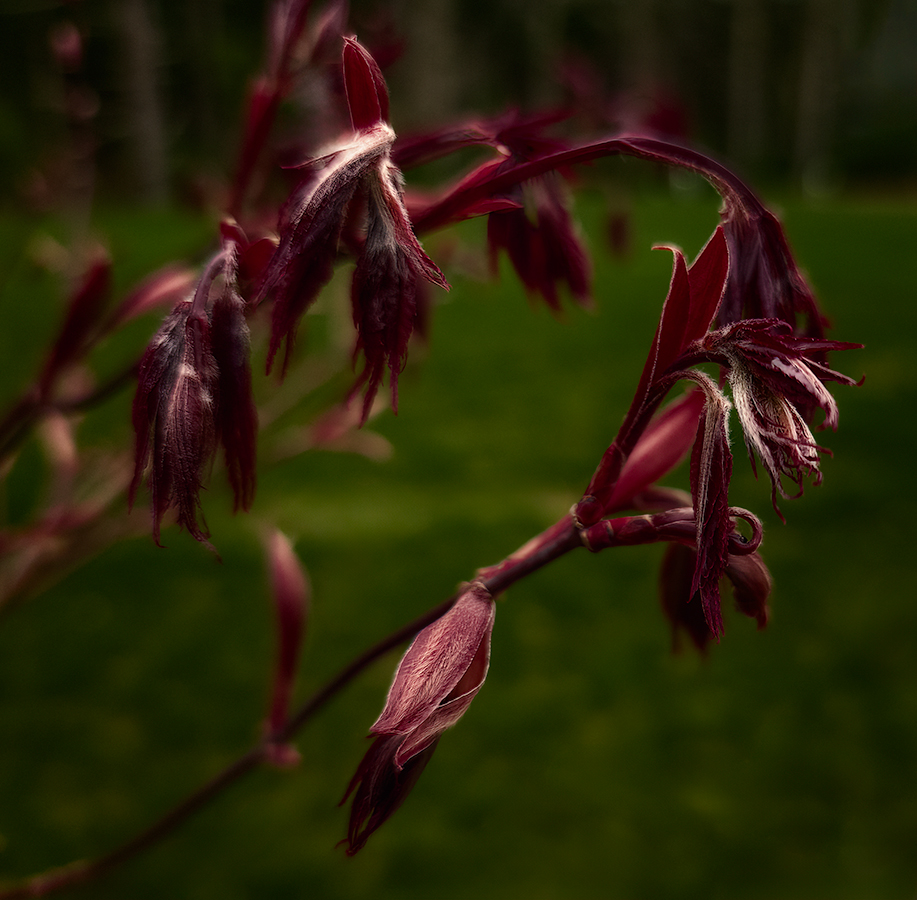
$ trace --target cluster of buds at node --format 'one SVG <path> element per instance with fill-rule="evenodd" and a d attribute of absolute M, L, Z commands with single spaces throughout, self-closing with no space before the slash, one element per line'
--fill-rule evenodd
<path fill-rule="evenodd" d="M 531 296 L 541 296 L 552 310 L 559 311 L 562 287 L 579 305 L 588 306 L 592 298 L 592 276 L 590 259 L 571 212 L 569 191 L 560 171 L 552 169 L 527 181 L 515 183 L 489 197 L 487 236 L 491 267 L 496 272 L 499 255 L 505 252 L 516 273 Z M 546 156 L 564 149 L 561 141 L 543 135 L 544 128 L 555 123 L 566 115 L 559 113 L 526 117 L 513 112 L 468 129 L 462 141 L 461 135 L 454 138 L 453 145 L 464 143 L 488 144 L 498 152 L 498 158 L 482 167 L 474 175 L 475 179 L 491 179 L 514 170 L 519 164 Z"/>
<path fill-rule="evenodd" d="M 808 423 L 814 410 L 820 409 L 825 416 L 821 427 L 836 429 L 838 422 L 837 403 L 824 385 L 828 380 L 851 386 L 854 380 L 829 368 L 821 361 L 826 351 L 857 348 L 861 345 L 795 335 L 787 323 L 777 319 L 748 319 L 710 333 L 700 342 L 699 351 L 724 365 L 752 463 L 756 454 L 772 478 L 775 508 L 778 491 L 785 499 L 802 495 L 804 477 L 811 476 L 816 484 L 821 482 L 819 455 L 825 451 L 815 441 Z M 797 487 L 789 494 L 780 480 L 785 477 Z"/>
<path fill-rule="evenodd" d="M 222 445 L 237 508 L 248 509 L 254 496 L 257 417 L 252 397 L 249 342 L 244 303 L 237 286 L 242 258 L 250 247 L 237 225 L 228 222 L 223 228 L 223 246 L 206 268 L 191 297 L 179 301 L 148 347 L 141 362 L 133 411 L 133 422 L 136 438 L 135 469 L 130 491 L 131 503 L 145 474 L 149 485 L 154 537 L 159 544 L 160 523 L 168 510 L 176 510 L 178 523 L 203 543 L 209 536 L 200 513 L 199 493 L 218 446 Z"/>
<path fill-rule="evenodd" d="M 426 282 L 449 288 L 444 276 L 421 249 L 404 204 L 401 173 L 390 157 L 395 135 L 388 123 L 388 97 L 379 66 L 355 39 L 344 38 L 343 74 L 353 133 L 298 168 L 304 177 L 281 211 L 278 240 L 267 237 L 250 241 L 235 222 L 223 223 L 223 247 L 206 268 L 193 295 L 177 305 L 150 344 L 141 363 L 133 416 L 136 435 L 135 474 L 130 493 L 132 503 L 144 474 L 148 476 L 156 542 L 165 512 L 176 509 L 178 523 L 203 542 L 209 537 L 200 512 L 200 490 L 219 443 L 224 448 L 237 508 L 249 508 L 254 492 L 256 414 L 252 403 L 247 314 L 266 298 L 273 300 L 268 369 L 283 345 L 285 370 L 300 319 L 330 278 L 343 246 L 357 256 L 352 285 L 353 318 L 358 336 L 354 353 L 365 360 L 352 393 L 363 390 L 362 422 L 368 417 L 378 388 L 389 370 L 393 406 L 397 408 L 397 383 L 412 332 L 424 316 Z M 277 72 L 272 103 L 288 88 L 289 73 Z M 240 168 L 247 172 L 256 153 L 255 142 L 246 149 Z"/>
<path fill-rule="evenodd" d="M 344 80 L 354 135 L 300 166 L 306 178 L 284 208 L 280 226 L 281 241 L 264 277 L 260 295 L 273 298 L 269 367 L 285 342 L 285 368 L 300 319 L 332 275 L 343 239 L 351 243 L 357 258 L 352 290 L 353 316 L 358 335 L 356 353 L 362 352 L 365 362 L 355 390 L 364 389 L 364 419 L 367 415 L 388 367 L 393 406 L 397 408 L 397 379 L 404 365 L 409 339 L 422 313 L 425 281 L 448 290 L 447 280 L 419 246 L 404 204 L 402 177 L 390 154 L 396 136 L 388 123 L 388 95 L 380 69 L 368 52 L 354 39 L 346 37 L 343 58 Z M 349 232 L 357 207 L 365 218 L 362 235 Z"/>
<path fill-rule="evenodd" d="M 602 459 L 581 501 L 573 508 L 576 521 L 587 530 L 664 475 L 663 464 L 673 462 L 693 442 L 690 473 L 694 530 L 692 554 L 693 570 L 688 596 L 699 596 L 706 631 L 717 637 L 723 631 L 718 583 L 730 564 L 729 540 L 733 529 L 728 494 L 733 464 L 729 436 L 729 413 L 734 404 L 752 457 L 757 453 L 773 479 L 774 491 L 788 496 L 780 482 L 781 475 L 791 479 L 801 494 L 804 475 L 820 481 L 819 452 L 807 422 L 815 408 L 825 411 L 824 427 L 837 427 L 837 406 L 824 384 L 828 380 L 850 385 L 856 383 L 820 362 L 827 351 L 855 348 L 859 345 L 794 334 L 793 325 L 782 319 L 746 319 L 714 329 L 729 284 L 732 261 L 728 222 L 718 229 L 691 267 L 675 249 L 673 275 L 656 334 L 633 402 L 619 434 Z M 682 401 L 681 416 L 669 416 L 668 452 L 657 454 L 659 425 L 652 418 L 665 395 L 681 379 L 695 383 L 695 399 Z M 718 383 L 696 367 L 704 362 L 718 364 L 732 391 L 732 404 Z"/>

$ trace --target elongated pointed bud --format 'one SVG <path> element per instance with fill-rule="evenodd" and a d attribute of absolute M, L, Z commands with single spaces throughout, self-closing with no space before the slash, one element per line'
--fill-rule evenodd
<path fill-rule="evenodd" d="M 402 198 L 400 173 L 393 165 L 381 163 L 375 177 L 369 180 L 366 241 L 355 270 L 352 285 L 352 302 L 354 323 L 358 332 L 357 350 L 365 356 L 365 364 L 354 387 L 353 394 L 364 388 L 363 421 L 367 418 L 386 369 L 389 373 L 393 409 L 397 412 L 398 376 L 405 365 L 410 337 L 421 318 L 426 302 L 424 294 L 426 281 L 447 290 L 449 286 L 442 273 L 424 252 L 413 232 Z"/>
<path fill-rule="evenodd" d="M 127 322 L 154 310 L 173 307 L 193 290 L 199 274 L 193 270 L 175 265 L 167 265 L 145 279 L 133 289 L 115 309 L 106 324 L 106 331 L 111 332 Z"/>
<path fill-rule="evenodd" d="M 344 82 L 352 124 L 355 131 L 370 129 L 381 122 L 387 122 L 389 115 L 389 100 L 385 81 L 380 68 L 368 51 L 354 37 L 345 37 L 344 41 L 343 60 Z"/>
<path fill-rule="evenodd" d="M 349 854 L 356 853 L 371 835 L 404 801 L 429 759 L 441 735 L 460 719 L 482 686 L 489 665 L 490 641 L 494 618 L 494 600 L 481 582 L 470 584 L 447 613 L 419 633 L 399 665 L 383 712 L 370 730 L 376 739 L 362 760 L 346 792 L 344 800 L 355 790 L 348 835 Z"/>
<path fill-rule="evenodd" d="M 214 301 L 211 320 L 213 352 L 218 371 L 219 402 L 216 415 L 216 424 L 219 440 L 223 447 L 229 480 L 233 490 L 235 511 L 250 509 L 254 497 L 256 482 L 257 412 L 252 393 L 250 354 L 250 336 L 244 313 L 244 302 L 236 290 L 226 289 Z"/>
<path fill-rule="evenodd" d="M 437 745 L 435 741 L 398 768 L 394 763 L 394 757 L 404 740 L 399 736 L 386 735 L 377 737 L 361 761 L 341 801 L 342 805 L 354 793 L 348 829 L 348 837 L 342 842 L 347 844 L 347 856 L 353 856 L 364 847 L 369 837 L 404 803 L 430 759 Z"/>
<path fill-rule="evenodd" d="M 133 420 L 136 442 L 134 476 L 128 493 L 131 505 L 147 468 L 154 536 L 158 545 L 161 521 L 170 507 L 177 510 L 179 523 L 201 542 L 207 543 L 208 531 L 200 516 L 200 494 L 204 469 L 212 458 L 216 445 L 215 411 L 218 374 L 212 351 L 210 325 L 205 316 L 194 314 L 192 301 L 181 301 L 165 321 L 149 346 L 141 362 L 133 408 Z"/>
<path fill-rule="evenodd" d="M 288 538 L 275 528 L 265 536 L 264 543 L 268 562 L 277 638 L 277 649 L 267 729 L 269 739 L 282 731 L 286 724 L 300 656 L 305 635 L 310 602 L 310 589 L 307 575 Z M 278 754 L 275 763 L 288 764 L 297 760 L 296 751 L 291 746 L 277 744 L 275 748 Z"/>
<path fill-rule="evenodd" d="M 79 361 L 86 351 L 94 332 L 99 330 L 103 312 L 109 296 L 111 287 L 111 262 L 103 252 L 98 253 L 69 299 L 65 316 L 48 356 L 39 380 L 39 390 L 44 397 L 50 392 L 56 379 L 66 367 Z"/>
<path fill-rule="evenodd" d="M 489 663 L 490 641 L 495 609 L 490 593 L 478 582 L 468 588 L 445 615 L 419 633 L 403 658 L 395 675 L 384 710 L 370 730 L 374 734 L 399 734 L 408 736 L 394 758 L 398 767 L 430 743 L 462 716 L 483 684 Z"/>
<path fill-rule="evenodd" d="M 700 421 L 691 460 L 691 489 L 696 522 L 696 566 L 691 590 L 700 594 L 706 620 L 711 632 L 717 639 L 723 630 L 719 598 L 719 581 L 727 561 L 729 536 L 733 530 L 728 495 L 732 469 L 732 456 L 729 448 L 728 423 L 730 404 L 713 383 L 704 378 L 698 382 L 705 388 L 706 402 Z"/>

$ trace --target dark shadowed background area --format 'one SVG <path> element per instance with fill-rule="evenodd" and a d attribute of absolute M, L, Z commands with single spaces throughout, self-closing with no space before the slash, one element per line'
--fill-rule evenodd
<path fill-rule="evenodd" d="M 536 9 L 518 0 L 430 0 L 424 3 L 358 1 L 351 3 L 350 27 L 383 64 L 391 85 L 395 129 L 428 128 L 461 114 L 494 112 L 512 103 L 528 110 L 558 104 L 574 93 L 589 99 L 596 126 L 652 124 L 687 136 L 723 155 L 751 175 L 795 179 L 813 187 L 913 178 L 917 157 L 917 77 L 914 49 L 917 7 L 913 0 L 675 0 L 543 0 Z M 59 3 L 48 0 L 5 0 L 0 11 L 0 43 L 2 184 L 21 187 L 24 171 L 53 151 L 62 127 L 59 77 L 48 59 L 49 33 L 63 21 L 76 21 L 86 36 L 85 79 L 98 101 L 99 151 L 105 187 L 161 199 L 191 187 L 207 171 L 218 175 L 235 152 L 241 89 L 261 56 L 266 3 L 241 0 L 129 0 Z"/>
<path fill-rule="evenodd" d="M 445 737 L 409 801 L 352 861 L 334 844 L 346 834 L 346 811 L 336 806 L 365 747 L 364 734 L 380 710 L 397 656 L 378 664 L 301 733 L 298 769 L 256 772 L 145 857 L 73 895 L 96 898 L 327 898 L 333 900 L 642 898 L 904 900 L 917 894 L 917 626 L 913 553 L 917 196 L 917 3 L 844 0 L 577 2 L 501 0 L 352 3 L 351 28 L 387 66 L 395 129 L 410 130 L 513 104 L 539 110 L 571 96 L 590 99 L 594 132 L 651 121 L 734 162 L 783 216 L 790 240 L 834 324 L 833 337 L 867 344 L 830 362 L 866 384 L 837 390 L 841 429 L 825 435 L 824 484 L 783 505 L 785 526 L 771 509 L 769 484 L 752 476 L 737 435 L 732 500 L 765 520 L 764 555 L 775 577 L 772 624 L 763 632 L 735 613 L 705 661 L 685 647 L 676 655 L 657 600 L 659 547 L 571 555 L 514 588 L 498 606 L 490 677 L 462 722 Z M 527 299 L 508 268 L 487 280 L 483 222 L 473 221 L 424 241 L 454 286 L 435 306 L 428 346 L 413 347 L 397 417 L 385 412 L 368 427 L 394 448 L 387 460 L 328 450 L 264 460 L 253 515 L 237 518 L 219 465 L 203 503 L 223 563 L 171 527 L 157 549 L 147 535 L 122 540 L 0 617 L 0 881 L 100 854 L 145 825 L 257 740 L 268 690 L 273 636 L 257 529 L 274 522 L 292 537 L 313 582 L 313 614 L 297 697 L 301 699 L 354 655 L 556 520 L 578 497 L 629 404 L 668 283 L 671 257 L 650 247 L 675 242 L 692 258 L 717 223 L 717 196 L 694 178 L 666 178 L 641 162 L 613 160 L 591 167 L 575 204 L 596 261 L 596 310 L 567 308 L 559 321 Z M 119 291 L 169 259 L 199 263 L 213 239 L 221 181 L 233 165 L 241 92 L 262 59 L 263 3 L 211 0 L 58 3 L 0 0 L 0 405 L 29 383 L 61 307 L 60 279 L 48 260 L 84 226 L 110 247 Z M 93 181 L 73 181 L 81 135 L 61 112 L 66 81 L 48 53 L 49 33 L 71 20 L 88 36 L 79 78 L 93 135 Z M 35 487 L 47 465 L 37 441 L 26 443 L 0 489 L 2 525 L 13 528 L 43 503 Z M 103 448 L 129 442 L 129 390 L 84 416 L 80 439 Z M 302 343 L 305 363 L 284 390 L 309 379 L 308 353 L 334 339 L 347 286 L 333 282 Z M 141 349 L 158 324 L 148 316 L 94 360 L 101 373 Z M 628 215 L 629 252 L 613 258 L 606 237 L 609 211 Z M 60 211 L 63 196 L 95 196 L 90 225 Z M 145 509 L 128 520 L 141 532 Z M 666 483 L 687 486 L 683 469 Z M 300 121 L 288 108 L 281 127 Z"/>

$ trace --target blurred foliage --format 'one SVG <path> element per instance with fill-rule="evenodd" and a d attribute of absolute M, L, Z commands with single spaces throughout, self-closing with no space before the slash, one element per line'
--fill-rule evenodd
<path fill-rule="evenodd" d="M 867 349 L 835 356 L 833 364 L 867 383 L 839 393 L 841 431 L 826 435 L 825 484 L 784 505 L 785 527 L 770 510 L 769 486 L 752 478 L 738 445 L 732 500 L 766 519 L 764 554 L 775 576 L 772 625 L 763 633 L 735 614 L 705 663 L 689 652 L 675 655 L 655 596 L 659 548 L 571 555 L 515 587 L 498 607 L 491 675 L 463 722 L 446 736 L 406 806 L 351 861 L 334 845 L 345 833 L 346 811 L 335 807 L 366 745 L 362 737 L 380 709 L 396 658 L 377 666 L 317 718 L 297 740 L 304 761 L 296 771 L 259 771 L 146 856 L 73 895 L 97 898 L 398 898 L 592 897 L 886 900 L 913 896 L 917 882 L 917 654 L 908 512 L 913 506 L 915 304 L 907 250 L 917 242 L 914 204 L 872 199 L 786 199 L 782 206 L 790 238 L 844 339 L 864 341 Z M 672 192 L 651 190 L 632 202 L 632 255 L 613 262 L 603 248 L 605 198 L 584 193 L 580 211 L 597 257 L 597 310 L 568 309 L 560 322 L 528 302 L 507 271 L 498 282 L 480 282 L 482 221 L 429 239 L 428 252 L 447 267 L 454 290 L 438 299 L 427 352 L 418 344 L 401 382 L 401 409 L 370 424 L 396 447 L 390 462 L 317 451 L 264 468 L 252 516 L 234 518 L 219 469 L 203 501 L 222 565 L 186 535 L 167 530 L 162 551 L 147 537 L 119 543 L 0 622 L 0 874 L 10 878 L 105 851 L 146 824 L 257 740 L 271 673 L 272 629 L 257 531 L 260 522 L 275 522 L 292 536 L 313 580 L 314 606 L 301 698 L 376 638 L 444 598 L 479 566 L 495 562 L 565 512 L 578 496 L 627 407 L 665 294 L 672 262 L 650 245 L 676 241 L 693 257 L 717 221 L 715 196 L 692 181 Z M 4 258 L 2 380 L 5 397 L 35 369 L 34 341 L 52 321 L 57 286 L 39 268 Z M 102 210 L 96 226 L 117 244 L 116 273 L 200 253 L 206 223 L 182 213 Z M 129 395 L 123 393 L 85 418 L 85 439 L 128 440 Z M 8 515 L 42 462 L 20 458 L 3 499 Z M 32 245 L 48 224 L 7 217 L 0 226 L 19 249 Z"/>

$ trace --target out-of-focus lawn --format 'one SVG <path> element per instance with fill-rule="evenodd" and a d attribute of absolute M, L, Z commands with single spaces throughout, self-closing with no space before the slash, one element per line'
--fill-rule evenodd
<path fill-rule="evenodd" d="M 764 553 L 775 577 L 772 624 L 763 634 L 735 613 L 706 663 L 689 652 L 674 656 L 655 594 L 660 548 L 571 555 L 512 590 L 498 609 L 490 676 L 464 720 L 444 739 L 409 801 L 354 860 L 334 845 L 345 833 L 346 811 L 336 805 L 366 745 L 363 736 L 381 707 L 396 658 L 377 666 L 301 734 L 302 765 L 292 772 L 257 772 L 153 852 L 80 893 L 92 898 L 456 898 L 838 898 L 912 898 L 917 888 L 917 632 L 912 541 L 915 376 L 917 203 L 788 199 L 782 207 L 791 240 L 843 338 L 868 345 L 831 362 L 867 384 L 838 390 L 842 429 L 823 437 L 836 456 L 824 462 L 825 484 L 784 505 L 786 526 L 770 510 L 769 485 L 751 478 L 738 435 L 733 503 L 755 510 L 767 523 Z M 493 563 L 560 516 L 579 495 L 627 406 L 667 287 L 671 256 L 648 249 L 655 242 L 678 242 L 692 257 L 716 223 L 716 200 L 704 192 L 674 196 L 653 193 L 633 209 L 633 256 L 624 262 L 597 259 L 597 311 L 568 310 L 561 324 L 527 302 L 506 271 L 500 284 L 484 284 L 452 268 L 453 290 L 435 311 L 429 348 L 402 377 L 400 413 L 372 423 L 396 448 L 389 463 L 318 451 L 263 471 L 252 517 L 232 520 L 219 468 L 205 499 L 208 520 L 224 562 L 220 565 L 185 535 L 169 530 L 161 551 L 147 537 L 117 545 L 0 623 L 0 874 L 10 878 L 102 852 L 140 828 L 248 746 L 258 734 L 270 670 L 272 635 L 256 526 L 273 520 L 291 535 L 312 576 L 314 607 L 301 696 L 376 638 L 444 597 L 481 565 Z M 10 258 L 3 278 L 2 397 L 10 396 L 36 363 L 26 345 L 53 322 L 42 310 L 54 295 L 49 282 Z M 143 229 L 144 219 L 111 215 L 119 276 L 127 283 L 153 261 L 199 252 L 207 227 L 180 219 Z M 28 448 L 3 497 L 8 517 L 30 502 L 25 477 L 41 463 Z M 82 428 L 124 436 L 130 398 L 121 395 Z M 591 234 L 601 233 L 596 201 L 581 204 Z M 448 249 L 445 237 L 427 242 L 434 256 Z M 140 247 L 128 240 L 136 225 L 146 234 Z M 482 223 L 470 223 L 463 236 L 480 237 Z"/>

